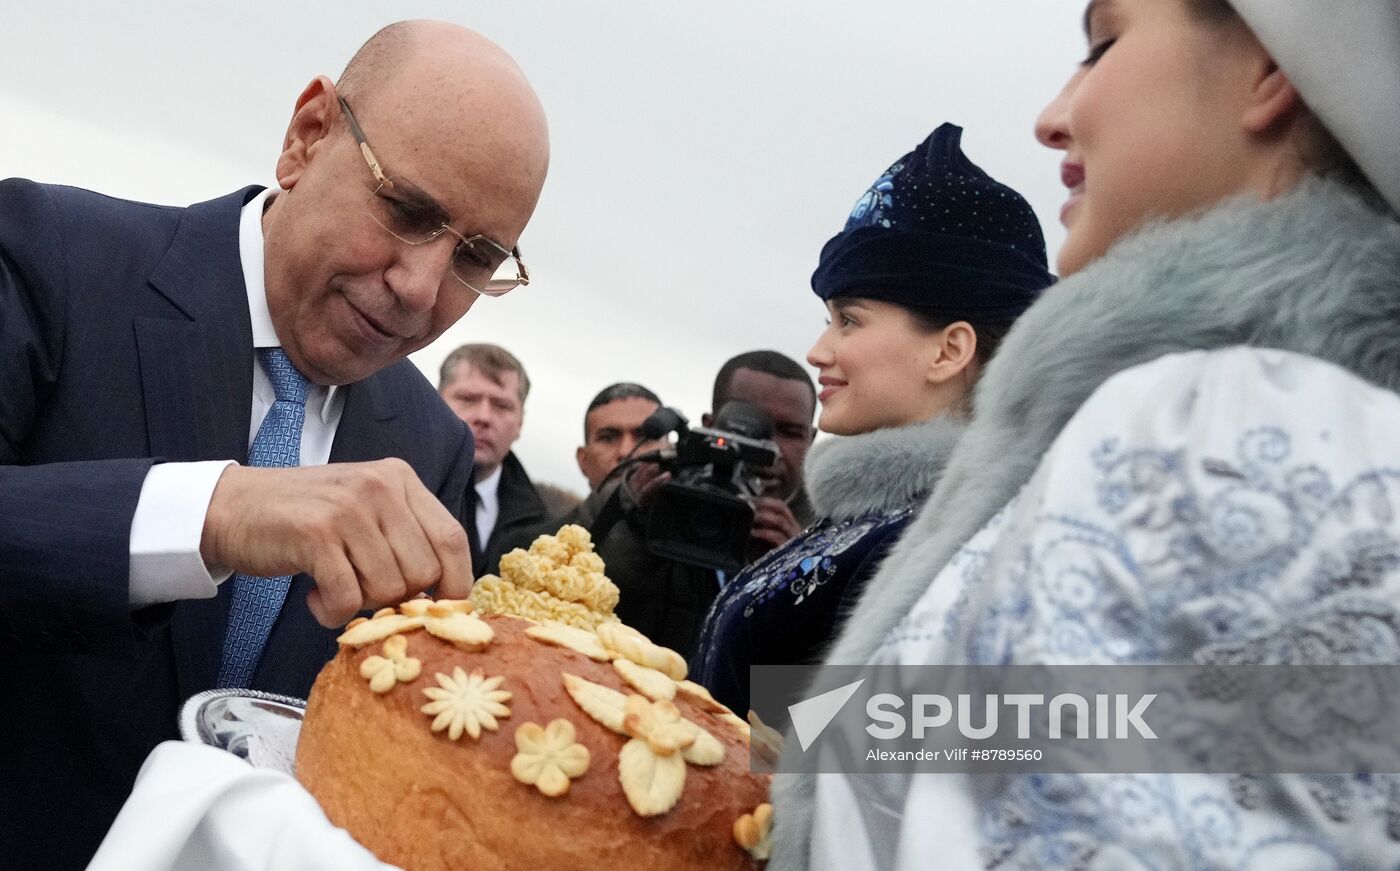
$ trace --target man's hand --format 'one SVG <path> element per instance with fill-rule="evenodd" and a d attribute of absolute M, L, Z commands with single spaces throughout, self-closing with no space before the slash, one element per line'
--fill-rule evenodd
<path fill-rule="evenodd" d="M 759 496 L 753 499 L 755 517 L 751 532 L 750 550 L 751 556 L 755 557 L 787 543 L 801 533 L 801 527 L 785 501 L 772 497 Z"/>
<path fill-rule="evenodd" d="M 671 473 L 663 472 L 659 463 L 649 462 L 642 462 L 626 473 L 622 486 L 626 487 L 633 504 L 643 509 L 648 509 L 657 492 L 672 479 Z"/>
<path fill-rule="evenodd" d="M 224 471 L 213 493 L 203 528 L 201 553 L 206 563 L 265 578 L 307 571 L 316 581 L 307 603 L 318 622 L 329 628 L 345 624 L 358 610 L 399 603 L 435 585 L 439 597 L 466 598 L 473 584 L 469 539 L 463 527 L 422 484 L 408 464 L 395 458 L 365 463 L 341 463 L 305 468 L 263 468 L 232 466 Z"/>

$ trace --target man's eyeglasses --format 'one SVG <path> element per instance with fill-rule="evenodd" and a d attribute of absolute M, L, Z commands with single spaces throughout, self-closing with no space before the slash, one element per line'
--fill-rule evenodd
<path fill-rule="evenodd" d="M 508 250 L 485 235 L 464 236 L 451 227 L 452 217 L 445 209 L 424 192 L 406 181 L 391 179 L 384 174 L 346 100 L 338 97 L 344 116 L 377 184 L 367 203 L 368 210 L 375 221 L 393 236 L 409 245 L 422 245 L 449 233 L 458 239 L 451 261 L 450 271 L 458 281 L 481 296 L 500 296 L 519 286 L 529 284 L 529 272 L 520 257 L 519 247 Z"/>

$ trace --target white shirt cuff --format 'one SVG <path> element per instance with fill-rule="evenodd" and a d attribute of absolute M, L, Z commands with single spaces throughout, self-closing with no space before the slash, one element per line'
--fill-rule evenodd
<path fill-rule="evenodd" d="M 198 462 L 158 464 L 152 467 L 145 478 L 131 527 L 130 541 L 129 602 L 133 610 L 160 603 L 186 599 L 210 598 L 217 594 L 217 585 L 229 577 L 232 571 L 207 567 L 199 551 L 204 522 L 212 495 L 220 477 L 231 461 Z"/>

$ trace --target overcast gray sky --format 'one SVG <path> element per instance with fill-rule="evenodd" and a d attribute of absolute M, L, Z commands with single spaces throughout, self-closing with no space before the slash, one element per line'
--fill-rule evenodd
<path fill-rule="evenodd" d="M 825 316 L 808 283 L 818 252 L 871 181 L 945 119 L 965 126 L 964 149 L 985 170 L 1024 193 L 1040 215 L 1052 253 L 1060 244 L 1058 156 L 1034 143 L 1031 123 L 1082 55 L 1081 0 L 746 0 L 511 0 L 507 3 L 339 0 L 296 2 L 6 2 L 0 37 L 0 174 L 89 187 L 120 196 L 178 205 L 211 198 L 250 183 L 271 183 L 275 157 L 297 93 L 318 73 L 335 77 L 362 40 L 383 24 L 409 17 L 442 18 L 479 29 L 514 54 L 542 97 L 551 125 L 553 160 L 541 204 L 521 243 L 536 282 L 502 299 L 485 300 L 414 361 L 435 380 L 440 359 L 463 341 L 496 341 L 521 357 L 535 383 L 518 452 L 536 479 L 587 489 L 573 461 L 587 401 L 614 380 L 639 380 L 698 422 L 719 364 L 740 351 L 772 347 L 802 361 Z"/>

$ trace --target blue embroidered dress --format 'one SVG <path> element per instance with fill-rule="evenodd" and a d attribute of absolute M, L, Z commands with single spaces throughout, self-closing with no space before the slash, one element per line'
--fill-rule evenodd
<path fill-rule="evenodd" d="M 718 700 L 740 713 L 749 709 L 749 666 L 819 662 L 836 633 L 841 621 L 917 511 L 962 429 L 949 419 L 938 420 L 851 437 L 826 439 L 813 448 L 806 469 L 806 487 L 821 519 L 801 535 L 752 564 L 725 586 L 707 614 L 690 677 L 708 688 Z"/>

